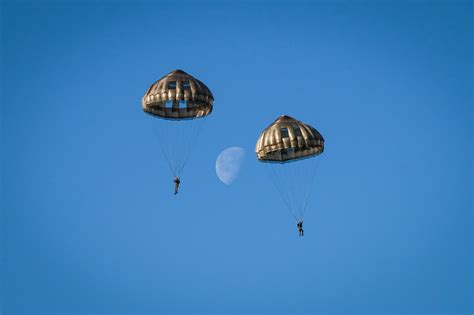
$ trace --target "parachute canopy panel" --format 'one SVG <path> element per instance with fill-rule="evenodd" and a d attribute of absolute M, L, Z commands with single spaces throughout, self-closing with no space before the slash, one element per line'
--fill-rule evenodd
<path fill-rule="evenodd" d="M 208 87 L 202 82 L 192 76 L 181 70 L 174 70 L 151 85 L 145 94 L 142 99 L 142 105 L 143 111 L 151 115 L 169 119 L 187 119 L 198 118 L 206 116 L 212 112 L 214 97 Z"/>
<path fill-rule="evenodd" d="M 303 123 L 289 116 L 282 115 L 262 132 L 256 144 L 256 152 L 258 160 L 262 162 L 273 162 L 280 163 L 291 162 L 300 159 L 316 156 L 322 153 L 324 149 L 324 140 L 322 136 L 316 129 L 309 125 Z"/>

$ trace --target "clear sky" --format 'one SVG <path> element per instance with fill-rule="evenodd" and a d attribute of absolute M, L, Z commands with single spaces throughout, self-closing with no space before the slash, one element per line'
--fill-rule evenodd
<path fill-rule="evenodd" d="M 379 314 L 472 314 L 473 306 L 472 127 L 472 1 L 421 2 L 263 2 L 191 3 L 186 1 L 160 2 L 30 2 L 2 2 L 2 123 L 2 278 L 2 314 L 145 314 Z M 171 178 L 150 124 L 153 119 L 142 112 L 140 99 L 151 83 L 175 68 L 184 70 L 206 83 L 215 95 L 215 106 L 184 173 L 182 191 L 174 197 Z M 305 238 L 298 238 L 296 228 L 262 164 L 257 163 L 253 148 L 260 132 L 281 114 L 289 114 L 318 128 L 327 142 L 305 219 Z M 215 173 L 215 159 L 224 148 L 240 146 L 247 150 L 241 176 L 229 187 L 220 182 Z"/>

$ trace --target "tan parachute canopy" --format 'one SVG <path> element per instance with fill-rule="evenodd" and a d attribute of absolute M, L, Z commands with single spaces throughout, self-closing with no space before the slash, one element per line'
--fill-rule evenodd
<path fill-rule="evenodd" d="M 309 125 L 303 123 L 289 116 L 282 115 L 262 132 L 256 144 L 256 152 L 258 160 L 264 162 L 276 162 L 283 163 L 309 157 L 316 156 L 322 153 L 324 149 L 324 140 L 322 136 L 316 129 Z"/>
<path fill-rule="evenodd" d="M 206 85 L 192 76 L 181 70 L 174 70 L 151 85 L 145 94 L 142 99 L 142 105 L 143 111 L 154 116 L 157 116 L 168 119 L 175 119 L 198 118 L 206 116 L 212 112 L 214 98 L 212 93 Z"/>

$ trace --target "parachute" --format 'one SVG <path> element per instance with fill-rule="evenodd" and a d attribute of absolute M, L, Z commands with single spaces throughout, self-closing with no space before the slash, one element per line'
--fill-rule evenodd
<path fill-rule="evenodd" d="M 282 115 L 264 130 L 261 134 L 256 144 L 256 153 L 258 161 L 269 164 L 272 179 L 284 202 L 289 211 L 296 221 L 301 221 L 304 216 L 319 163 L 320 158 L 316 158 L 324 151 L 324 140 L 321 134 L 313 127 L 286 115 Z"/>
<path fill-rule="evenodd" d="M 181 70 L 174 70 L 151 85 L 145 94 L 142 99 L 142 108 L 144 112 L 157 118 L 154 124 L 154 130 L 159 142 L 161 150 L 174 177 L 180 177 L 187 163 L 204 124 L 204 120 L 212 111 L 214 98 L 212 93 L 205 84 L 192 76 Z"/>

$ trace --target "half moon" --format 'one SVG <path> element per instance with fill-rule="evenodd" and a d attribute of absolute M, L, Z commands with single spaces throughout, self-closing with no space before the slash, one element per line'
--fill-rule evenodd
<path fill-rule="evenodd" d="M 227 185 L 231 185 L 237 178 L 240 172 L 243 163 L 245 152 L 244 148 L 238 147 L 231 147 L 222 151 L 217 158 L 215 166 L 217 176 L 223 183 Z"/>

